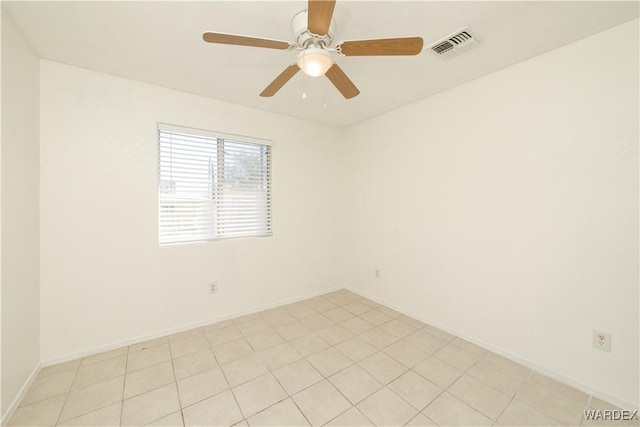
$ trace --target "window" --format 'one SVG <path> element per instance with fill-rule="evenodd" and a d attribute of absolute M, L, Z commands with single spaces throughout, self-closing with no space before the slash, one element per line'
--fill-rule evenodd
<path fill-rule="evenodd" d="M 166 125 L 159 125 L 159 174 L 158 197 L 159 219 L 159 240 L 160 244 L 222 239 L 224 238 L 271 235 L 271 147 L 264 141 Z"/>

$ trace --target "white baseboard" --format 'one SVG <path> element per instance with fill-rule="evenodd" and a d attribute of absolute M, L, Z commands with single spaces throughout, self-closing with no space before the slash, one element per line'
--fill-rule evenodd
<path fill-rule="evenodd" d="M 372 300 L 425 323 L 457 336 L 517 363 L 525 366 L 540 373 L 584 392 L 590 395 L 610 403 L 623 409 L 632 410 L 638 410 L 639 406 L 638 402 L 631 402 L 585 383 L 557 372 L 549 369 L 530 360 L 489 344 L 448 327 L 422 315 L 411 312 L 403 308 L 390 303 L 387 301 L 357 289 L 347 286 L 346 289 L 361 296 Z"/>
<path fill-rule="evenodd" d="M 90 348 L 56 357 L 46 359 L 41 362 L 41 366 L 45 367 L 74 360 L 123 347 L 135 344 L 200 327 L 246 315 L 293 303 L 320 295 L 332 292 L 344 288 L 341 286 L 319 291 L 313 292 L 261 306 L 199 321 L 159 331 L 152 333 L 99 346 Z"/>
<path fill-rule="evenodd" d="M 0 423 L 1 426 L 5 426 L 18 408 L 20 403 L 35 380 L 43 364 L 38 363 L 33 370 L 14 399 L 9 406 L 6 411 L 2 416 Z"/>

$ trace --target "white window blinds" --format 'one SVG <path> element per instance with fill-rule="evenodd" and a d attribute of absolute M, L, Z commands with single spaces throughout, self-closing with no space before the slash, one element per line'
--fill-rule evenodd
<path fill-rule="evenodd" d="M 221 239 L 225 237 L 271 236 L 271 147 L 263 141 L 258 141 L 166 125 L 159 125 L 159 180 L 158 195 L 159 217 L 159 240 L 161 244 Z"/>

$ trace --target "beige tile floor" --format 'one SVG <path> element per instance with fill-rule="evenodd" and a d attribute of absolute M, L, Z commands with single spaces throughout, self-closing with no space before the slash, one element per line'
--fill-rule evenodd
<path fill-rule="evenodd" d="M 43 369 L 8 425 L 84 426 L 147 425 L 165 426 L 216 425 L 284 426 L 323 425 L 339 426 L 532 425 L 591 425 L 582 418 L 585 408 L 606 409 L 612 406 L 461 339 L 347 291 L 341 290 L 292 304 Z M 612 425 L 639 425 L 619 422 Z"/>

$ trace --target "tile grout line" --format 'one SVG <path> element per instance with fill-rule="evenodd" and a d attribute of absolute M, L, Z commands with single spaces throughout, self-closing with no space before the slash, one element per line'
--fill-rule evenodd
<path fill-rule="evenodd" d="M 287 395 L 287 398 L 282 400 L 281 402 L 285 400 L 290 399 L 298 410 L 302 415 L 309 425 L 310 426 L 312 426 L 312 424 L 305 413 L 301 409 L 298 404 L 293 397 L 293 395 L 290 395 L 283 386 L 279 379 L 278 379 L 276 375 L 271 372 L 272 376 L 273 376 L 280 387 L 284 390 Z M 263 410 L 253 415 L 256 415 L 265 411 L 272 407 L 273 405 L 269 406 L 271 407 L 266 408 Z M 319 383 L 320 382 L 310 385 L 309 387 Z M 276 404 L 280 403 L 280 402 L 276 403 Z M 294 363 L 296 362 L 291 362 Z"/>
<path fill-rule="evenodd" d="M 396 396 L 407 403 L 412 409 L 416 408 L 387 386 L 411 370 L 412 369 L 403 364 L 384 352 L 384 350 L 404 339 L 381 328 L 381 326 L 397 319 L 392 317 L 390 320 L 384 322 L 379 325 L 374 325 L 374 328 L 378 328 L 394 336 L 397 340 L 382 348 L 378 349 L 377 347 L 373 346 L 377 351 L 361 360 L 357 362 L 355 362 L 343 354 L 348 359 L 352 362 L 350 365 L 330 375 L 334 376 L 354 366 L 356 366 L 372 377 L 382 387 L 370 394 L 366 396 L 354 404 L 343 394 L 339 388 L 332 383 L 329 377 L 324 377 L 351 405 L 351 407 L 339 414 L 331 420 L 329 422 L 334 420 L 343 414 L 354 408 L 368 420 L 375 425 L 371 419 L 364 414 L 357 406 L 375 394 L 386 388 L 387 389 Z M 382 353 L 395 361 L 407 369 L 407 370 L 391 380 L 386 384 L 382 383 L 363 367 L 359 365 L 359 362 L 375 355 L 379 353 Z M 362 314 L 375 310 L 375 308 L 373 308 L 357 315 L 351 312 L 356 317 L 364 321 L 361 317 Z M 357 335 L 354 334 L 353 337 L 357 337 L 371 330 L 370 329 Z M 418 413 L 412 417 L 409 421 L 421 413 L 418 409 Z M 338 347 L 336 346 L 345 340 L 335 344 L 331 348 Z M 340 349 L 335 349 L 341 354 Z M 417 330 L 412 332 L 413 333 L 422 328 L 418 328 Z M 370 345 L 373 344 L 363 341 Z"/>
<path fill-rule="evenodd" d="M 495 422 L 497 422 L 504 412 L 511 404 L 516 398 L 518 394 L 530 379 L 533 373 L 533 370 L 529 370 L 529 372 L 527 376 L 522 383 L 511 397 L 508 403 L 498 415 L 495 420 Z M 528 405 L 524 405 L 528 407 L 530 406 Z M 535 411 L 535 408 L 531 408 L 529 409 L 534 409 Z"/>
<path fill-rule="evenodd" d="M 266 367 L 269 372 L 274 378 L 278 384 L 287 395 L 287 397 L 276 403 L 251 416 L 254 416 L 267 410 L 271 407 L 280 403 L 285 400 L 290 399 L 303 416 L 310 425 L 313 425 L 298 405 L 294 398 L 285 390 L 280 381 L 277 377 L 274 372 L 282 368 L 297 362 L 300 360 L 304 360 L 324 379 L 308 386 L 301 390 L 299 390 L 294 394 L 297 394 L 327 379 L 322 373 L 318 372 L 316 368 L 310 363 L 305 359 L 310 355 L 318 353 L 325 350 L 326 348 L 310 354 L 306 356 L 304 356 L 298 352 L 298 350 L 292 347 L 295 352 L 301 357 L 298 359 L 275 369 L 271 369 L 270 367 Z M 303 323 L 300 321 L 308 317 L 304 317 L 302 318 L 296 318 L 295 322 L 296 321 L 309 329 L 310 333 L 306 335 L 315 334 L 316 331 L 310 329 Z M 285 340 L 284 342 L 290 345 L 288 340 L 280 335 L 274 326 L 269 325 L 274 329 L 275 333 Z M 317 310 L 307 304 L 312 310 L 315 310 L 319 315 L 323 315 Z M 277 344 L 269 348 L 272 348 L 280 344 Z M 327 348 L 331 348 L 331 346 L 328 342 L 329 346 Z M 269 349 L 267 348 L 262 350 L 263 351 Z M 323 337 L 317 336 L 321 339 Z M 296 316 L 291 316 L 294 318 Z"/>
<path fill-rule="evenodd" d="M 335 375 L 353 366 L 357 365 L 357 363 L 347 357 L 339 350 L 335 348 L 338 343 L 333 344 L 326 342 L 329 346 L 320 350 L 316 352 L 311 353 L 305 356 L 299 355 L 322 377 L 322 380 L 308 386 L 302 390 L 298 390 L 295 394 L 298 394 L 326 380 L 330 385 L 332 387 L 350 404 L 350 407 L 333 418 L 326 422 L 330 422 L 346 412 L 354 408 L 360 412 L 357 408 L 356 404 L 353 404 L 331 381 L 328 377 L 319 372 L 315 366 L 307 360 L 308 357 L 326 350 L 332 348 L 336 351 L 341 355 L 349 360 L 349 365 L 331 374 L 331 376 Z M 293 395 L 290 395 L 287 393 L 298 409 L 309 423 L 311 425 L 311 423 L 300 407 L 297 404 L 293 398 Z M 314 334 L 324 341 L 321 336 L 317 335 L 317 331 L 311 330 L 310 334 Z M 338 323 L 330 319 L 333 325 L 329 326 L 330 327 Z M 364 414 L 362 415 L 370 421 L 368 417 Z M 282 386 L 278 380 L 276 376 L 276 381 Z M 361 400 L 366 400 L 369 396 L 368 396 Z M 360 316 L 354 315 L 356 317 Z M 383 387 L 385 386 L 381 384 Z"/>
<path fill-rule="evenodd" d="M 441 359 L 434 354 L 449 345 L 453 345 L 454 340 L 448 341 L 442 340 L 448 343 L 443 346 L 432 353 L 424 352 L 430 355 L 423 360 L 426 360 L 431 357 L 434 357 L 438 360 L 452 367 L 461 372 L 461 374 L 450 384 L 446 387 L 442 388 L 434 384 L 437 387 L 441 389 L 440 393 L 439 393 L 425 405 L 422 409 L 418 409 L 418 414 L 421 414 L 426 417 L 423 413 L 424 410 L 431 405 L 431 403 L 437 399 L 443 394 L 448 391 L 450 387 L 451 387 L 474 366 L 477 362 L 484 357 L 480 356 L 458 346 L 456 346 L 459 350 L 473 355 L 478 357 L 470 367 L 465 370 L 460 369 Z M 462 403 L 468 406 L 468 407 L 484 417 L 491 419 L 491 418 L 482 413 L 472 406 L 452 395 Z M 414 373 L 427 381 L 432 384 L 433 384 L 429 379 L 424 377 L 420 374 L 412 369 L 416 367 L 408 368 L 408 372 L 410 371 Z M 413 408 L 415 408 L 413 405 L 401 396 L 396 393 L 391 389 L 388 389 L 408 404 Z M 390 345 L 384 348 L 388 348 L 394 344 L 390 344 Z M 424 327 L 414 332 L 414 333 L 423 329 Z M 399 377 L 389 383 L 396 381 Z M 401 376 L 407 373 L 405 371 Z M 426 332 L 424 332 L 432 336 L 434 336 Z M 411 342 L 406 344 L 411 345 Z M 405 340 L 402 337 L 401 340 Z M 441 338 L 435 337 L 439 339 Z M 416 417 L 414 416 L 412 419 Z"/>
<path fill-rule="evenodd" d="M 28 407 L 37 404 L 41 403 L 47 400 L 66 395 L 72 390 L 70 389 L 65 392 L 61 392 L 54 395 L 39 399 L 34 401 L 27 404 L 23 404 L 23 399 L 18 405 L 15 409 L 16 411 L 19 409 Z M 33 381 L 34 385 L 39 378 L 39 373 Z M 31 386 L 27 390 L 27 392 L 31 390 Z M 73 371 L 70 368 L 69 371 Z M 57 374 L 51 374 L 52 376 Z M 42 377 L 47 378 L 48 376 Z M 26 398 L 27 393 L 25 393 Z M 65 372 L 60 372 L 63 373 Z"/>
<path fill-rule="evenodd" d="M 346 339 L 335 344 L 332 344 L 328 343 L 329 347 L 326 348 L 318 351 L 319 352 L 312 353 L 308 355 L 303 357 L 305 360 L 310 356 L 326 350 L 330 348 L 332 348 L 336 351 L 341 355 L 349 360 L 350 364 L 347 366 L 331 374 L 329 377 L 325 376 L 321 373 L 319 373 L 323 378 L 323 380 L 313 384 L 306 388 L 295 393 L 297 394 L 319 383 L 326 380 L 337 392 L 351 405 L 349 408 L 344 411 L 340 413 L 335 417 L 328 421 L 329 422 L 330 422 L 353 408 L 354 408 L 360 413 L 367 419 L 371 421 L 370 419 L 357 408 L 357 405 L 379 391 L 384 388 L 388 388 L 384 384 L 379 382 L 376 378 L 372 377 L 377 382 L 382 386 L 381 388 L 377 390 L 373 393 L 372 394 L 365 397 L 356 403 L 352 403 L 351 400 L 346 397 L 339 388 L 334 385 L 330 378 L 331 377 L 336 375 L 354 366 L 358 366 L 359 368 L 364 370 L 368 375 L 372 375 L 370 373 L 365 370 L 356 362 L 352 360 L 347 356 L 343 354 L 340 350 L 336 348 L 339 344 L 345 341 L 358 336 L 359 335 L 353 335 L 353 336 Z M 377 349 L 376 347 L 377 352 L 367 357 L 370 357 L 378 353 L 383 353 L 384 348 L 388 348 L 388 346 L 381 349 Z M 360 316 L 354 314 L 354 317 L 360 318 Z M 394 341 L 396 342 L 390 344 L 389 346 L 394 344 L 398 341 Z M 335 324 L 339 323 L 340 322 L 335 322 L 331 321 Z M 312 363 L 311 365 L 315 370 L 315 365 L 314 367 Z M 366 331 L 361 332 L 365 334 Z M 391 382 L 395 381 L 395 379 L 393 379 Z M 405 371 L 404 373 L 399 376 L 404 375 Z M 393 320 L 392 318 L 389 322 Z M 343 307 L 338 307 L 341 308 Z M 370 311 L 372 310 L 367 310 Z M 313 331 L 316 332 L 318 331 Z"/>
<path fill-rule="evenodd" d="M 172 353 L 171 349 L 170 342 L 167 342 L 169 353 L 170 361 L 162 361 L 130 372 L 126 372 L 125 377 L 125 387 L 126 385 L 126 376 L 133 373 L 137 373 L 142 371 L 148 369 L 158 366 L 165 363 L 171 363 L 172 369 L 173 382 L 176 386 L 176 390 L 178 394 L 178 398 L 179 402 L 180 412 L 182 407 L 179 396 L 179 392 L 177 388 L 177 381 L 175 376 Z M 123 393 L 121 417 L 124 409 L 124 401 L 129 400 L 142 395 L 159 389 L 171 384 L 170 382 L 149 389 L 125 399 L 124 396 L 124 387 L 123 389 Z M 154 422 L 179 411 L 175 411 L 150 421 L 147 424 Z M 143 351 L 147 349 L 146 347 L 138 351 Z M 149 348 L 160 347 L 159 346 L 149 347 Z M 128 364 L 128 356 L 127 358 L 127 366 Z M 134 354 L 139 352 L 135 351 Z M 122 425 L 122 419 L 121 422 Z"/>
<path fill-rule="evenodd" d="M 275 369 L 271 369 L 269 366 L 265 366 L 269 372 L 271 374 L 282 389 L 287 395 L 287 397 L 262 410 L 257 413 L 251 416 L 254 416 L 267 410 L 271 407 L 278 404 L 287 399 L 291 399 L 295 406 L 296 406 L 307 422 L 309 422 L 309 425 L 313 425 L 298 405 L 293 397 L 294 395 L 289 394 L 284 388 L 274 373 L 277 370 L 297 362 L 300 360 L 305 360 L 323 379 L 310 385 L 302 389 L 297 391 L 293 394 L 298 394 L 324 381 L 328 381 L 331 386 L 335 388 L 331 383 L 328 378 L 318 371 L 316 367 L 307 360 L 308 357 L 314 354 L 316 354 L 334 346 L 324 340 L 320 336 L 316 334 L 316 331 L 310 329 L 309 335 L 313 334 L 317 336 L 326 343 L 328 347 L 322 349 L 304 356 L 297 351 L 297 349 L 293 348 L 294 350 L 301 358 L 279 367 Z M 301 323 L 301 320 L 308 317 L 304 317 L 296 320 Z M 285 339 L 285 344 L 290 342 Z M 346 397 L 345 398 L 347 402 L 351 403 Z M 272 348 L 280 344 L 275 345 L 268 348 L 271 348 Z M 336 322 L 331 321 L 334 325 Z M 269 349 L 267 348 L 262 350 L 263 351 Z M 353 365 L 353 362 L 352 362 L 349 367 Z M 316 311 L 313 307 L 309 307 Z M 246 382 L 252 381 L 256 378 L 248 381 Z M 341 394 L 340 390 L 336 390 Z M 318 312 L 321 316 L 323 314 Z M 275 330 L 274 326 L 271 328 Z M 277 331 L 274 332 L 279 335 Z M 281 338 L 285 338 L 281 336 Z M 302 324 L 305 326 L 307 325 Z M 343 368 L 346 369 L 348 368 Z M 242 383 L 245 384 L 247 383 Z"/>
<path fill-rule="evenodd" d="M 532 382 L 548 391 L 559 394 L 563 397 L 575 403 L 579 403 L 577 400 L 564 395 L 559 391 L 538 382 L 531 380 Z M 538 409 L 532 406 L 520 401 L 518 402 L 539 413 L 540 413 L 556 422 L 560 425 L 563 425 L 563 422 L 555 418 L 551 415 L 543 412 Z M 586 393 L 588 397 L 586 406 L 583 404 L 583 411 L 579 425 L 581 425 L 584 417 L 584 410 L 588 408 L 588 404 L 592 401 L 593 396 Z M 531 376 L 538 371 L 531 370 L 531 372 L 525 383 L 529 381 Z M 561 384 L 566 385 L 566 384 L 560 382 Z"/>
<path fill-rule="evenodd" d="M 584 426 L 583 425 L 586 420 L 586 410 L 591 408 L 591 406 L 590 406 L 594 396 L 590 395 L 587 401 L 587 404 L 580 421 L 580 426 Z"/>
<path fill-rule="evenodd" d="M 329 378 L 320 372 L 318 370 L 312 363 L 307 360 L 308 357 L 326 350 L 332 348 L 341 355 L 349 360 L 350 364 L 349 365 L 334 373 L 331 376 L 335 375 L 357 364 L 337 349 L 335 348 L 338 343 L 333 345 L 327 342 L 320 336 L 316 334 L 320 339 L 322 339 L 330 346 L 323 349 L 302 357 L 323 379 L 303 389 L 296 392 L 295 394 L 298 394 L 324 381 L 328 382 L 330 386 L 334 388 L 350 405 L 350 407 L 329 420 L 322 425 L 326 425 L 340 416 L 353 408 L 357 409 L 356 405 L 351 402 L 330 380 Z M 312 424 L 302 410 L 291 396 L 291 398 L 305 418 L 308 421 L 310 426 L 314 426 Z M 334 325 L 338 323 L 330 319 Z M 316 333 L 318 331 L 312 331 L 312 333 Z M 363 414 L 367 420 L 370 420 Z"/>
<path fill-rule="evenodd" d="M 194 352 L 183 355 L 175 359 L 171 357 L 174 379 L 178 395 L 179 405 L 180 409 L 179 410 L 183 424 L 183 425 L 187 425 L 184 416 L 184 409 L 191 407 L 213 397 L 217 396 L 227 391 L 231 391 L 230 386 L 226 389 L 191 403 L 188 405 L 183 407 L 182 400 L 180 397 L 180 392 L 178 382 L 195 376 L 216 368 L 219 368 L 228 387 L 229 385 L 220 364 L 219 364 L 205 330 L 206 326 L 200 328 L 202 333 L 207 341 L 208 347 L 206 350 L 210 350 L 216 364 L 214 368 L 204 370 L 178 379 L 175 374 L 175 366 L 173 361 L 180 358 L 189 356 L 204 350 L 199 350 Z M 186 338 L 178 339 L 177 341 L 190 338 L 191 337 L 184 337 Z M 165 386 L 161 386 L 156 388 L 160 388 Z M 169 349 L 170 347 L 170 341 L 169 342 Z M 197 334 L 193 335 L 197 337 Z M 172 357 L 171 349 L 170 351 Z M 162 417 L 158 419 L 164 418 Z"/>
<path fill-rule="evenodd" d="M 124 377 L 123 382 L 122 393 L 121 404 L 120 413 L 119 424 L 121 427 L 123 422 L 124 400 L 124 396 L 127 380 L 127 371 L 129 359 L 129 346 L 127 349 L 127 355 L 125 359 Z"/>
<path fill-rule="evenodd" d="M 301 355 L 298 350 L 293 347 L 293 349 L 301 358 L 277 368 L 272 370 L 269 366 L 265 366 L 271 375 L 275 380 L 287 396 L 286 398 L 281 400 L 282 401 L 277 402 L 272 405 L 251 416 L 254 416 L 267 410 L 273 406 L 278 404 L 285 400 L 290 399 L 311 427 L 313 425 L 310 421 L 307 416 L 298 405 L 292 395 L 290 395 L 282 385 L 282 384 L 275 374 L 274 372 L 286 366 L 288 366 L 301 360 L 306 360 L 306 357 Z M 297 391 L 295 394 L 297 394 L 321 382 L 320 381 L 306 387 L 305 389 Z M 324 376 L 319 372 L 317 370 L 312 364 L 307 361 L 312 368 L 320 375 L 324 378 Z M 277 335 L 278 334 L 281 338 L 285 339 L 285 343 L 290 343 L 278 333 L 275 327 L 272 327 Z M 307 328 L 310 332 L 310 334 L 315 332 Z M 295 320 L 302 324 L 300 319 Z M 312 309 L 314 307 L 309 307 Z M 269 348 L 276 347 L 274 346 Z M 307 326 L 303 324 L 303 326 Z M 247 423 L 248 425 L 248 418 Z"/>
<path fill-rule="evenodd" d="M 212 369 L 219 368 L 222 372 L 228 387 L 224 390 L 214 394 L 210 396 L 205 397 L 195 402 L 191 403 L 184 408 L 187 408 L 192 406 L 203 401 L 216 396 L 225 392 L 226 391 L 232 391 L 233 388 L 238 387 L 256 379 L 256 377 L 238 384 L 232 388 L 227 378 L 222 369 L 222 365 L 219 364 L 217 358 L 214 353 L 210 343 L 207 338 L 209 346 L 208 350 L 212 350 L 213 356 L 216 361 L 216 366 Z M 145 391 L 145 392 L 136 395 L 131 397 L 135 397 L 148 392 L 153 391 L 166 386 L 168 384 L 164 384 Z M 207 371 L 211 369 L 205 369 L 205 370 L 192 374 L 180 379 L 181 380 L 195 376 Z M 142 370 L 156 366 L 167 362 L 163 361 L 132 372 L 138 372 Z M 244 357 L 248 357 L 249 356 L 244 356 L 239 358 L 232 360 L 226 363 L 232 363 L 235 361 L 239 360 Z M 197 351 L 195 352 L 186 354 L 179 357 L 185 357 L 197 353 Z M 223 345 L 234 341 L 229 341 L 224 343 L 220 343 L 220 345 Z M 185 339 L 188 339 L 188 337 L 184 338 L 178 339 L 178 341 Z M 242 337 L 236 340 L 244 339 L 246 338 Z M 176 383 L 178 381 L 173 375 Z M 276 346 L 270 347 L 264 350 L 275 347 Z M 257 354 L 257 352 L 253 351 L 253 354 Z M 173 362 L 174 360 L 172 356 L 171 361 Z M 296 363 L 295 362 L 290 363 Z"/>
<path fill-rule="evenodd" d="M 460 370 L 462 374 L 456 378 L 453 382 L 446 387 L 442 387 L 442 388 L 432 382 L 427 378 L 423 377 L 419 372 L 414 371 L 415 366 L 411 368 L 409 368 L 409 371 L 414 373 L 419 376 L 419 377 L 424 379 L 435 386 L 441 389 L 441 391 L 432 399 L 421 409 L 418 410 L 418 414 L 421 414 L 429 419 L 423 412 L 425 410 L 436 400 L 442 395 L 466 373 L 467 373 L 469 369 L 474 366 L 480 359 L 478 359 L 469 368 L 465 371 Z M 436 356 L 435 355 L 435 353 L 440 350 L 437 350 L 433 353 L 429 354 L 429 356 L 423 360 L 427 360 L 428 358 L 432 357 L 436 357 L 437 360 L 442 360 Z M 413 407 L 413 405 L 407 401 L 407 403 Z M 467 405 L 471 408 L 475 410 L 475 408 L 474 408 L 469 405 Z M 397 395 L 401 398 L 402 400 L 402 396 Z M 442 347 L 442 348 L 446 347 L 446 345 Z M 480 412 L 476 410 L 476 412 L 480 413 Z M 460 401 L 464 404 L 465 402 Z M 417 415 L 412 418 L 412 419 L 416 417 Z M 418 364 L 419 364 L 423 362 L 419 362 Z M 455 367 L 453 368 L 455 368 L 459 370 L 459 369 Z M 409 345 L 411 345 L 410 342 Z M 411 421 L 410 419 L 409 422 Z"/>
<path fill-rule="evenodd" d="M 179 410 L 181 411 L 182 407 L 180 399 L 179 392 L 177 386 L 177 381 L 175 376 L 171 346 L 169 340 L 168 346 L 171 366 L 171 370 L 174 381 L 175 386 L 178 397 Z M 152 391 L 165 387 L 172 383 L 168 383 L 159 386 L 130 397 L 128 399 L 124 399 L 124 389 L 123 392 L 123 396 L 122 413 L 124 410 L 124 400 L 128 400 Z M 157 363 L 135 371 L 132 371 L 133 373 L 142 371 L 142 370 L 154 367 L 167 362 L 165 361 L 163 362 Z M 170 415 L 176 412 L 171 412 L 171 413 L 163 415 L 158 418 L 145 423 L 146 426 L 151 423 L 159 420 L 165 417 Z M 125 377 L 125 385 L 126 383 L 126 375 Z M 121 419 L 121 427 L 122 425 L 122 417 Z"/>
<path fill-rule="evenodd" d="M 226 374 L 222 368 L 222 365 L 218 365 L 228 387 L 226 391 L 228 390 L 231 394 L 242 417 L 242 419 L 234 424 L 240 423 L 244 420 L 248 425 L 248 421 L 234 393 Z M 217 364 L 218 360 L 216 357 L 210 342 L 207 335 L 207 341 L 209 344 Z M 210 396 L 200 401 L 203 401 L 210 398 L 214 396 Z M 214 395 L 216 396 L 224 392 L 224 391 L 221 392 Z M 233 362 L 228 362 L 231 363 Z"/>
<path fill-rule="evenodd" d="M 61 417 L 63 412 L 65 408 L 70 394 L 72 389 L 73 383 L 75 380 L 82 365 L 82 360 L 81 360 L 77 367 L 72 380 L 67 391 L 64 402 L 60 410 L 60 412 L 57 419 L 55 424 L 58 425 L 61 421 Z"/>
<path fill-rule="evenodd" d="M 114 402 L 95 408 L 88 412 L 84 412 L 66 420 L 63 422 L 67 422 L 81 417 L 106 408 L 119 402 Z M 83 390 L 83 389 L 100 384 L 104 382 L 116 379 L 121 376 L 123 377 L 123 382 L 125 379 L 125 375 L 118 375 L 113 377 L 112 377 L 100 382 L 81 387 L 74 390 L 70 390 L 68 394 L 69 394 L 73 391 Z M 55 425 L 59 425 L 60 420 L 57 424 Z M 67 402 L 65 400 L 65 407 Z M 84 366 L 90 366 L 89 364 Z M 122 402 L 122 399 L 119 401 Z M 111 359 L 106 359 L 109 360 Z M 124 383 L 123 386 L 124 388 Z M 64 410 L 64 405 L 63 408 Z"/>
<path fill-rule="evenodd" d="M 178 385 L 178 381 L 175 374 L 175 367 L 173 355 L 173 352 L 171 348 L 171 343 L 169 340 L 169 347 L 170 359 L 172 371 L 172 375 L 174 380 L 176 392 L 178 396 L 178 402 L 180 414 L 182 420 L 183 426 L 185 425 L 184 418 L 182 411 L 182 402 Z M 204 336 L 206 341 L 207 338 L 205 334 L 203 328 L 200 329 Z M 171 415 L 168 414 L 164 416 Z M 158 418 L 160 419 L 164 417 Z M 158 420 L 154 420 L 153 422 Z M 207 342 L 208 344 L 208 339 Z M 124 408 L 124 403 L 123 406 Z"/>

